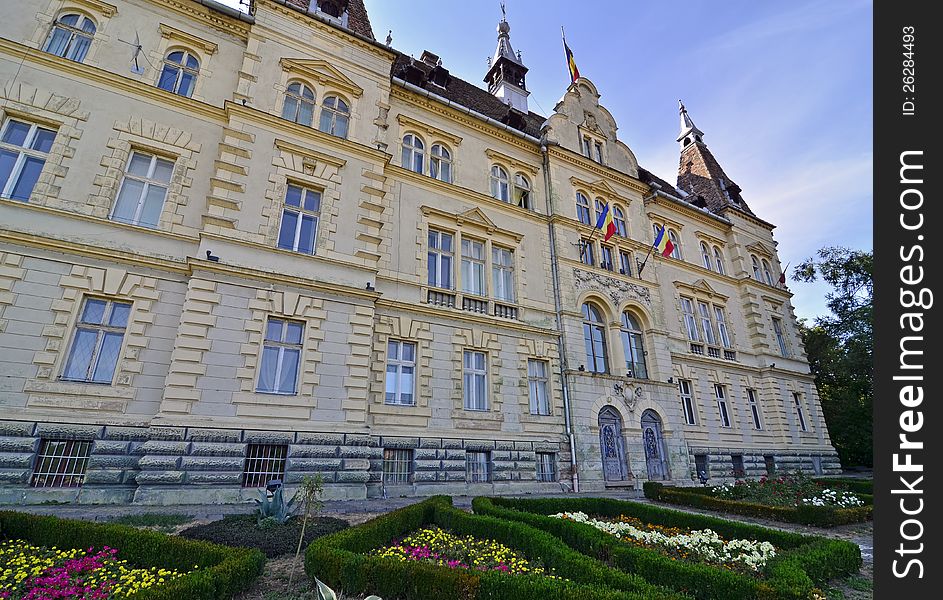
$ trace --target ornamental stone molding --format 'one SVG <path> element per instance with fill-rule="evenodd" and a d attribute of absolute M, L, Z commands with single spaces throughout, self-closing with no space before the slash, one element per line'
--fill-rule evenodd
<path fill-rule="evenodd" d="M 652 301 L 650 290 L 646 287 L 596 273 L 574 268 L 573 272 L 576 291 L 594 291 L 608 295 L 612 300 L 615 306 L 621 306 L 626 300 L 633 300 L 651 308 Z"/>

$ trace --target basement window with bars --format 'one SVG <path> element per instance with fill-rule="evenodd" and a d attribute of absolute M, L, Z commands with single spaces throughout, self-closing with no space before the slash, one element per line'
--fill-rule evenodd
<path fill-rule="evenodd" d="M 491 467 L 491 453 L 487 451 L 480 451 L 476 452 L 466 452 L 466 480 L 469 483 L 484 482 L 490 482 L 492 478 Z"/>
<path fill-rule="evenodd" d="M 411 483 L 413 474 L 413 450 L 409 449 L 384 449 L 383 462 L 383 481 L 385 485 L 405 485 Z"/>
<path fill-rule="evenodd" d="M 247 450 L 243 473 L 242 487 L 266 487 L 271 480 L 284 480 L 288 449 L 288 445 L 262 444 L 249 444 Z"/>
<path fill-rule="evenodd" d="M 537 452 L 536 455 L 537 480 L 543 482 L 553 482 L 557 480 L 556 461 L 556 455 L 552 453 Z"/>
<path fill-rule="evenodd" d="M 39 488 L 62 487 L 79 487 L 83 484 L 85 477 L 93 441 L 82 440 L 42 439 L 39 452 L 35 464 L 31 480 L 31 486 Z"/>

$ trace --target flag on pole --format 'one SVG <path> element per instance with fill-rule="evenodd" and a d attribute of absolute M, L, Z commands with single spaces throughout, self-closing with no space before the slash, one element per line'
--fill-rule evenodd
<path fill-rule="evenodd" d="M 790 263 L 787 263 L 786 267 L 783 270 L 780 276 L 779 280 L 779 284 L 783 286 L 785 286 L 786 282 L 786 274 Z"/>
<path fill-rule="evenodd" d="M 663 256 L 668 256 L 674 251 L 674 244 L 669 239 L 665 227 L 662 225 L 656 236 L 653 246 Z"/>
<path fill-rule="evenodd" d="M 571 77 L 571 83 L 576 81 L 580 76 L 579 70 L 578 70 L 573 53 L 566 43 L 564 33 L 563 37 L 563 41 L 568 69 Z M 561 32 L 563 32 L 563 28 L 561 26 Z"/>
<path fill-rule="evenodd" d="M 609 203 L 606 203 L 602 213 L 599 215 L 595 228 L 604 231 L 604 241 L 608 241 L 610 237 L 615 234 L 617 230 L 611 214 Z"/>

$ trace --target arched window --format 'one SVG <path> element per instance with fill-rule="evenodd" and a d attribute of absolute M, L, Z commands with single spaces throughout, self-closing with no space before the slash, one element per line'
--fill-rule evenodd
<path fill-rule="evenodd" d="M 430 169 L 429 175 L 434 178 L 448 183 L 452 183 L 452 159 L 450 151 L 443 144 L 435 144 L 431 146 Z"/>
<path fill-rule="evenodd" d="M 675 231 L 669 228 L 668 233 L 668 239 L 673 243 L 673 248 L 671 254 L 672 257 L 680 260 L 683 258 L 680 241 Z"/>
<path fill-rule="evenodd" d="M 762 262 L 763 272 L 765 280 L 768 285 L 773 286 L 773 279 L 771 270 L 770 265 L 767 260 L 763 259 Z"/>
<path fill-rule="evenodd" d="M 531 209 L 530 194 L 531 196 L 531 186 L 527 177 L 521 173 L 516 173 L 514 177 L 513 190 L 513 202 L 519 207 L 527 209 Z"/>
<path fill-rule="evenodd" d="M 621 333 L 626 364 L 627 373 L 631 373 L 631 376 L 640 379 L 647 379 L 647 371 L 646 367 L 642 328 L 639 321 L 636 316 L 627 311 L 622 313 L 622 324 Z"/>
<path fill-rule="evenodd" d="M 584 339 L 585 343 L 587 367 L 590 372 L 603 373 L 608 372 L 607 360 L 606 327 L 601 311 L 593 303 L 583 303 L 582 312 L 584 320 Z"/>
<path fill-rule="evenodd" d="M 725 274 L 725 270 L 723 256 L 719 247 L 714 245 L 713 250 L 714 260 L 716 267 L 717 272 L 723 275 Z"/>
<path fill-rule="evenodd" d="M 601 198 L 596 198 L 594 202 L 595 212 L 595 220 L 592 224 L 598 223 L 599 219 L 602 215 L 605 209 L 607 203 Z"/>
<path fill-rule="evenodd" d="M 424 144 L 421 138 L 413 134 L 406 134 L 403 139 L 402 152 L 402 167 L 420 173 L 424 173 Z"/>
<path fill-rule="evenodd" d="M 199 62 L 197 58 L 187 51 L 171 51 L 164 60 L 162 71 L 157 86 L 160 88 L 182 96 L 188 97 L 192 95 L 199 70 Z"/>
<path fill-rule="evenodd" d="M 82 62 L 87 53 L 96 30 L 96 26 L 89 18 L 79 14 L 71 13 L 60 16 L 51 30 L 43 51 L 78 62 Z"/>
<path fill-rule="evenodd" d="M 509 178 L 508 173 L 501 167 L 496 165 L 491 168 L 490 175 L 490 185 L 492 197 L 503 202 L 510 202 L 510 197 Z"/>
<path fill-rule="evenodd" d="M 762 283 L 762 277 L 761 275 L 759 261 L 755 255 L 751 255 L 753 274 L 754 279 Z"/>
<path fill-rule="evenodd" d="M 326 133 L 342 138 L 347 138 L 350 112 L 348 104 L 342 99 L 336 96 L 330 95 L 323 99 L 319 123 L 319 130 Z"/>
<path fill-rule="evenodd" d="M 710 251 L 707 244 L 701 241 L 700 246 L 702 256 L 703 266 L 709 270 L 713 269 L 712 268 L 712 259 Z"/>
<path fill-rule="evenodd" d="M 305 84 L 296 81 L 289 84 L 286 91 L 282 116 L 284 119 L 308 126 L 312 125 L 315 102 L 315 95 L 313 90 Z"/>
<path fill-rule="evenodd" d="M 615 224 L 617 236 L 628 237 L 627 232 L 627 227 L 624 212 L 619 206 L 613 206 L 613 220 Z"/>
<path fill-rule="evenodd" d="M 591 221 L 589 205 L 589 201 L 587 197 L 580 192 L 577 192 L 576 197 L 576 206 L 577 218 L 582 224 L 591 225 Z"/>

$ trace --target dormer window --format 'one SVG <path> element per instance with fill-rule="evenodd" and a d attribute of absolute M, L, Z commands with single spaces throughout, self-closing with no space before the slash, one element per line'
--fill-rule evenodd
<path fill-rule="evenodd" d="M 334 18 L 340 19 L 346 11 L 347 7 L 347 1 L 329 0 L 317 0 L 311 3 L 316 5 L 316 10 Z"/>

